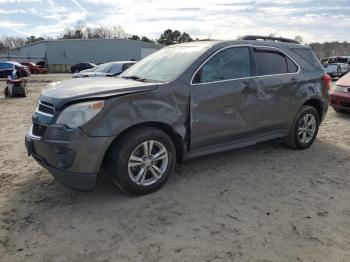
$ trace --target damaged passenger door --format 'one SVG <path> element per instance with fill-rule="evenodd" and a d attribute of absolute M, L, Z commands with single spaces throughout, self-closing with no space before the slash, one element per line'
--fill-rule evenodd
<path fill-rule="evenodd" d="M 256 129 L 257 117 L 257 90 L 252 70 L 253 70 L 251 56 L 252 51 L 250 47 L 242 46 L 236 47 L 226 47 L 216 52 L 203 63 L 197 70 L 192 80 L 191 89 L 191 150 L 195 150 L 246 138 L 253 135 Z"/>

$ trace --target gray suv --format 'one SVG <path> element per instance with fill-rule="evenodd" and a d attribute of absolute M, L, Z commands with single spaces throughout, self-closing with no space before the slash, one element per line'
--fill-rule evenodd
<path fill-rule="evenodd" d="M 166 47 L 148 56 L 116 78 L 74 79 L 51 84 L 51 88 L 42 91 L 37 109 L 33 115 L 33 123 L 25 138 L 27 151 L 62 184 L 78 190 L 92 190 L 102 167 L 107 170 L 115 184 L 124 191 L 131 194 L 145 194 L 157 190 L 168 180 L 176 163 L 191 158 L 246 146 L 281 137 L 286 145 L 295 149 L 307 149 L 315 140 L 319 126 L 327 111 L 330 80 L 310 48 L 287 39 L 249 36 L 237 41 L 198 41 Z"/>

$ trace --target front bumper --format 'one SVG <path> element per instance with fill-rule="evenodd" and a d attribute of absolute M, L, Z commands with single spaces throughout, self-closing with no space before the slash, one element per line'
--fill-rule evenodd
<path fill-rule="evenodd" d="M 51 175 L 57 179 L 61 183 L 70 188 L 83 191 L 92 191 L 95 186 L 98 174 L 100 170 L 106 150 L 114 138 L 112 137 L 91 137 L 87 135 L 79 129 L 69 129 L 61 125 L 53 125 L 47 127 L 45 134 L 41 137 L 33 135 L 31 127 L 25 137 L 25 144 L 28 154 L 32 156 L 39 164 L 49 171 Z"/>
<path fill-rule="evenodd" d="M 349 112 L 350 112 L 350 93 L 343 92 L 331 91 L 329 96 L 330 98 L 330 105 L 335 108 Z"/>

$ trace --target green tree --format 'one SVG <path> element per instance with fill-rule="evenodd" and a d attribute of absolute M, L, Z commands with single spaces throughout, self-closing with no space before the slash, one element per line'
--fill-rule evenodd
<path fill-rule="evenodd" d="M 140 37 L 137 35 L 131 35 L 133 36 L 129 37 L 129 39 L 134 40 L 140 40 Z"/>
<path fill-rule="evenodd" d="M 146 37 L 147 36 L 142 36 L 141 41 L 145 42 L 154 43 L 154 40 L 152 40 Z"/>
<path fill-rule="evenodd" d="M 34 43 L 37 42 L 45 40 L 43 37 L 38 37 L 31 35 L 33 36 L 31 36 L 27 38 L 26 39 L 26 44 Z"/>
<path fill-rule="evenodd" d="M 168 29 L 163 32 L 158 40 L 158 43 L 165 45 L 169 45 L 186 42 L 192 41 L 192 39 L 189 34 L 185 33 L 185 32 L 181 34 L 181 32 L 177 30 L 174 30 Z"/>
<path fill-rule="evenodd" d="M 297 35 L 297 37 L 296 35 L 294 39 L 300 43 L 304 42 L 303 41 L 303 37 L 299 35 Z"/>

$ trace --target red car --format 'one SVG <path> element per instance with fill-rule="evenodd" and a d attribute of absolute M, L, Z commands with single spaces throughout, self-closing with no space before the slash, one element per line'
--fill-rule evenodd
<path fill-rule="evenodd" d="M 330 104 L 334 109 L 337 112 L 342 112 L 347 111 L 345 112 L 350 112 L 350 72 L 349 72 L 341 78 L 335 83 L 335 85 L 330 93 Z"/>
<path fill-rule="evenodd" d="M 39 73 L 39 69 L 38 67 L 35 63 L 31 62 L 22 62 L 21 64 L 28 67 L 30 71 L 32 74 L 36 74 Z"/>
<path fill-rule="evenodd" d="M 48 72 L 47 68 L 40 65 L 36 64 L 32 62 L 25 62 L 21 63 L 22 65 L 27 66 L 32 74 L 44 74 L 48 73 Z"/>

